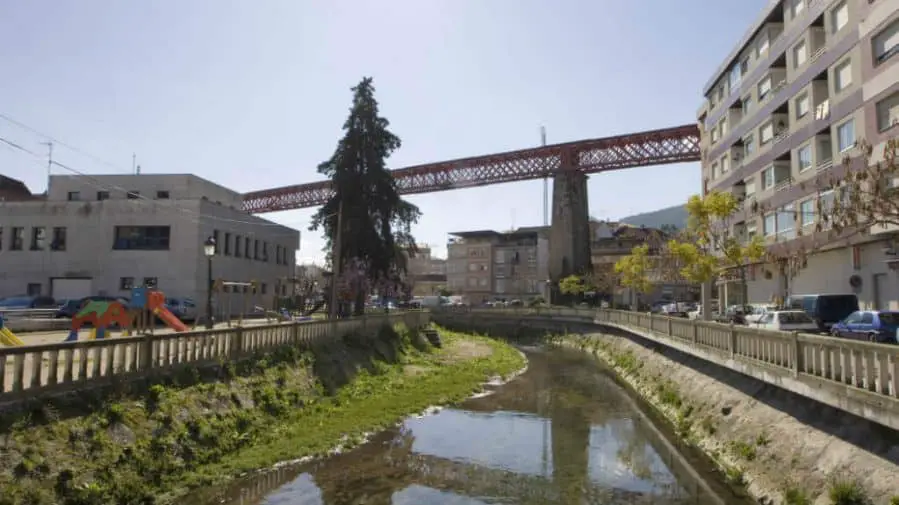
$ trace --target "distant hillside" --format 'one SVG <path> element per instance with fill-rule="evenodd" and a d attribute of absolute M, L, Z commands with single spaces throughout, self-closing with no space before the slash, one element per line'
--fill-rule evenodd
<path fill-rule="evenodd" d="M 658 210 L 626 217 L 618 220 L 623 223 L 638 226 L 644 226 L 654 228 L 660 228 L 664 225 L 670 224 L 682 229 L 686 227 L 688 216 L 685 207 L 681 206 L 674 206 Z"/>

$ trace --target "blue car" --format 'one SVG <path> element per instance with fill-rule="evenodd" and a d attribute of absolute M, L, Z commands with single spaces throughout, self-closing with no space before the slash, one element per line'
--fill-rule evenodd
<path fill-rule="evenodd" d="M 833 325 L 831 329 L 832 335 L 837 337 L 883 343 L 890 343 L 895 344 L 899 343 L 899 336 L 897 332 L 899 328 L 899 312 L 891 311 L 855 311 L 843 320 Z"/>

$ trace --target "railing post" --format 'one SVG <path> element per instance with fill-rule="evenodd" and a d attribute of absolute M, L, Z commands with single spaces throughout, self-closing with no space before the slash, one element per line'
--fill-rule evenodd
<path fill-rule="evenodd" d="M 243 337 L 243 326 L 237 326 L 233 328 L 233 338 L 232 340 L 233 346 L 231 350 L 232 356 L 234 358 L 239 358 L 243 353 L 244 346 Z"/>
<path fill-rule="evenodd" d="M 291 329 L 291 335 L 292 345 L 297 346 L 299 345 L 300 335 L 300 322 L 293 322 Z"/>
<path fill-rule="evenodd" d="M 697 344 L 698 338 L 698 331 L 699 327 L 697 322 L 693 320 L 692 327 L 692 337 L 691 339 L 694 346 Z"/>
<path fill-rule="evenodd" d="M 149 334 L 145 334 L 142 339 L 139 345 L 139 354 L 140 360 L 139 369 L 142 371 L 150 370 L 154 365 L 153 348 L 153 336 Z"/>
<path fill-rule="evenodd" d="M 793 343 L 793 358 L 792 369 L 794 377 L 798 377 L 802 367 L 802 358 L 800 350 L 799 333 L 800 332 L 794 331 L 790 333 L 791 335 Z"/>
<path fill-rule="evenodd" d="M 669 317 L 667 319 L 667 334 L 668 336 L 672 336 L 673 335 L 672 326 L 672 319 L 673 318 Z"/>
<path fill-rule="evenodd" d="M 729 345 L 730 357 L 734 358 L 736 353 L 737 339 L 737 331 L 733 322 L 730 323 Z"/>

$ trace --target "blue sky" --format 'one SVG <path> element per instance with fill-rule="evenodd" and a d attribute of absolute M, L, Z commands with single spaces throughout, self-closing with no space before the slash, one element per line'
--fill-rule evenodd
<path fill-rule="evenodd" d="M 155 0 L 151 2 L 108 0 L 0 0 L 0 111 L 79 150 L 56 146 L 54 159 L 88 173 L 129 172 L 133 152 L 145 173 L 191 172 L 242 192 L 318 180 L 316 165 L 331 156 L 350 104 L 350 88 L 364 76 L 373 76 L 381 109 L 404 145 L 388 162 L 397 167 L 523 148 L 539 144 L 539 127 L 545 126 L 550 144 L 691 123 L 701 102 L 702 86 L 768 0 L 488 0 Z M 415 230 L 418 239 L 444 253 L 447 232 L 543 224 L 542 180 L 409 197 L 425 214 Z M 615 218 L 681 203 L 699 189 L 699 163 L 642 168 L 591 176 L 589 184 L 590 212 L 598 218 Z M 0 146 L 0 173 L 25 181 L 34 192 L 46 188 L 46 162 Z M 304 230 L 299 259 L 322 261 L 320 234 L 306 231 L 312 209 L 269 214 L 270 219 Z M 45 153 L 42 137 L 0 119 L 0 136 Z"/>

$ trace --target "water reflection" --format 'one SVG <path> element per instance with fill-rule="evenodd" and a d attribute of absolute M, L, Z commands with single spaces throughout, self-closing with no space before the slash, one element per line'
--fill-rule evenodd
<path fill-rule="evenodd" d="M 434 416 L 409 419 L 400 427 L 378 434 L 371 442 L 354 451 L 311 464 L 285 468 L 239 483 L 217 496 L 208 494 L 189 497 L 184 503 L 224 503 L 229 505 L 296 504 L 320 505 L 393 504 L 566 504 L 744 504 L 711 475 L 705 475 L 672 447 L 670 438 L 658 429 L 633 400 L 592 360 L 576 352 L 531 352 L 529 372 L 487 397 L 470 400 L 458 409 L 445 410 Z"/>

